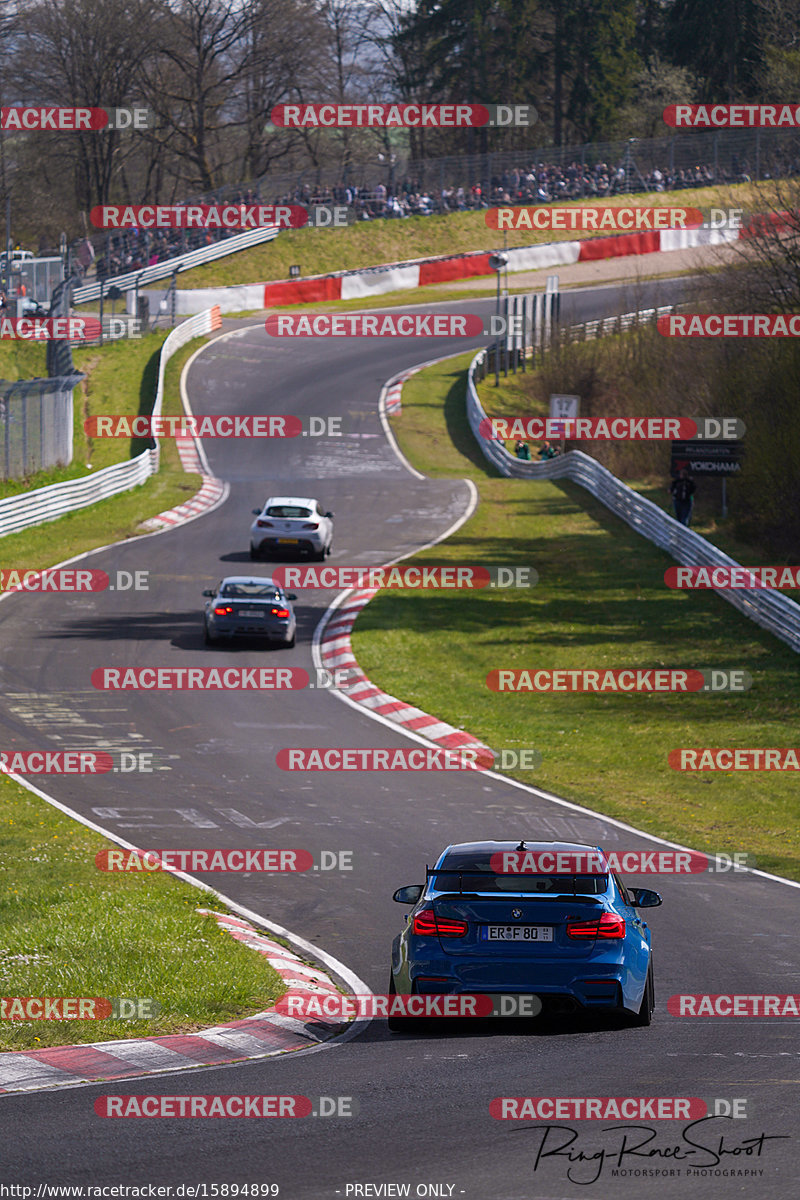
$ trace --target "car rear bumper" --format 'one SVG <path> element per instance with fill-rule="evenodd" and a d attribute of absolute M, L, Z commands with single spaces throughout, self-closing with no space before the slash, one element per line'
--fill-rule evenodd
<path fill-rule="evenodd" d="M 542 1000 L 544 1012 L 591 1010 L 618 1010 L 622 1007 L 637 1007 L 641 997 L 631 996 L 630 989 L 634 984 L 626 965 L 601 960 L 595 961 L 532 963 L 476 964 L 471 968 L 464 964 L 427 963 L 422 966 L 411 965 L 409 976 L 412 991 L 424 994 L 448 994 L 469 993 L 492 994 L 535 994 Z"/>
<path fill-rule="evenodd" d="M 266 538 L 258 539 L 254 537 L 253 544 L 259 552 L 264 553 L 268 551 L 272 554 L 276 555 L 284 553 L 290 555 L 298 553 L 318 553 L 322 549 L 323 543 L 321 539 L 302 538 L 291 544 L 282 543 L 276 538 Z"/>
<path fill-rule="evenodd" d="M 232 639 L 238 637 L 258 638 L 278 641 L 291 639 L 293 630 L 288 622 L 270 625 L 265 622 L 261 624 L 254 622 L 246 624 L 242 622 L 232 622 L 220 623 L 216 621 L 209 623 L 208 628 L 212 637 Z"/>

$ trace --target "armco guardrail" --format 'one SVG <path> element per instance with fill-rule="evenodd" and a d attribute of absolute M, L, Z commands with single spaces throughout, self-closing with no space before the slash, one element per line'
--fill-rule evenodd
<path fill-rule="evenodd" d="M 650 321 L 655 322 L 659 317 L 673 313 L 680 306 L 672 305 L 667 305 L 656 308 L 650 308 L 627 313 L 615 317 L 611 316 L 568 327 L 564 331 L 568 338 L 575 337 L 579 340 L 589 340 L 611 334 L 620 332 Z"/>
<path fill-rule="evenodd" d="M 736 562 L 703 537 L 682 525 L 649 500 L 639 495 L 589 455 L 576 450 L 539 463 L 521 461 L 508 451 L 502 441 L 486 439 L 479 431 L 480 422 L 488 419 L 475 389 L 475 370 L 483 364 L 486 351 L 480 351 L 470 364 L 467 386 L 467 413 L 470 427 L 487 460 L 506 476 L 535 479 L 553 479 L 566 478 L 582 486 L 636 531 L 669 553 L 682 566 L 739 566 Z M 756 623 L 788 644 L 794 650 L 800 653 L 800 605 L 778 591 L 760 590 L 719 589 L 719 595 Z"/>
<path fill-rule="evenodd" d="M 170 277 L 176 271 L 181 272 L 216 260 L 230 254 L 274 239 L 279 231 L 278 226 L 270 226 L 248 231 L 173 258 L 167 259 L 136 271 L 82 286 L 74 290 L 72 301 L 75 305 L 99 299 L 102 290 L 104 297 L 112 286 L 124 292 Z"/>
<path fill-rule="evenodd" d="M 159 469 L 159 447 L 157 441 L 155 447 L 144 451 L 134 459 L 107 467 L 84 479 L 67 481 L 8 498 L 0 501 L 0 537 L 36 525 L 55 519 L 68 513 L 91 505 L 139 485 Z M 163 401 L 164 373 L 169 358 L 180 348 L 195 337 L 212 332 L 221 326 L 220 308 L 214 307 L 187 320 L 169 334 L 161 348 L 158 379 L 152 415 L 160 415 Z"/>

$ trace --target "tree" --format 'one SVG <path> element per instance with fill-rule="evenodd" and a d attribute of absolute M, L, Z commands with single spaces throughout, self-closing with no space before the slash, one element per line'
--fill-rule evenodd
<path fill-rule="evenodd" d="M 630 102 L 619 112 L 619 128 L 628 135 L 643 138 L 654 138 L 665 132 L 663 113 L 666 107 L 673 104 L 691 104 L 695 102 L 694 84 L 688 70 L 667 64 L 656 53 L 647 65 L 643 66 L 634 80 Z"/>
<path fill-rule="evenodd" d="M 758 94 L 758 81 L 763 68 L 764 25 L 760 0 L 719 0 L 711 11 L 706 0 L 674 0 L 665 18 L 665 52 L 674 64 L 688 68 L 699 83 L 700 101 L 721 103 L 756 98 Z"/>
<path fill-rule="evenodd" d="M 582 141 L 609 139 L 618 129 L 620 112 L 631 97 L 634 79 L 641 64 L 635 45 L 636 27 L 636 0 L 566 0 L 565 34 L 568 47 L 567 57 L 572 81 L 567 107 L 567 115 Z"/>
<path fill-rule="evenodd" d="M 110 108 L 129 107 L 141 101 L 139 78 L 143 62 L 154 51 L 159 35 L 159 20 L 145 0 L 105 0 L 101 8 L 90 0 L 41 0 L 19 12 L 14 53 L 6 79 L 6 95 L 11 84 L 21 100 L 34 105 L 48 104 Z M 132 153 L 137 135 L 117 132 L 38 133 L 23 136 L 37 139 L 36 153 L 49 161 L 52 169 L 60 164 L 60 175 L 72 173 L 78 208 L 85 210 L 108 201 L 115 174 L 125 154 Z"/>

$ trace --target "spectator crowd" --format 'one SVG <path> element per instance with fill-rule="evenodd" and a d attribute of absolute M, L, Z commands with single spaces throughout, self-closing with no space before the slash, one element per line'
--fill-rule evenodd
<path fill-rule="evenodd" d="M 662 164 L 642 174 L 631 158 L 614 166 L 602 160 L 593 166 L 576 160 L 568 164 L 536 162 L 495 173 L 488 182 L 444 186 L 438 189 L 426 187 L 415 176 L 365 187 L 346 184 L 330 186 L 303 184 L 278 196 L 269 196 L 268 179 L 251 189 L 230 189 L 202 198 L 202 203 L 257 204 L 343 205 L 355 211 L 356 220 L 397 219 L 472 211 L 503 205 L 535 205 L 582 199 L 593 200 L 625 194 L 671 191 L 750 181 L 748 164 L 733 154 L 728 171 L 717 170 L 705 163 L 676 169 Z M 96 274 L 97 280 L 113 278 L 178 256 L 236 234 L 236 230 L 132 230 L 101 234 L 73 245 L 73 267 L 82 275 Z M 185 203 L 198 203 L 197 197 Z"/>

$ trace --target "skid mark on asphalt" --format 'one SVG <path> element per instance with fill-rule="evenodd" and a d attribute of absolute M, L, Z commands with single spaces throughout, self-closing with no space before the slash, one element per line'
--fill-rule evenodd
<path fill-rule="evenodd" d="M 29 693 L 6 693 L 4 698 L 8 712 L 31 728 L 46 735 L 49 740 L 59 743 L 64 750 L 104 751 L 110 753 L 145 753 L 152 755 L 148 762 L 153 771 L 171 771 L 169 763 L 177 759 L 177 755 L 171 754 L 131 728 L 133 724 L 129 717 L 123 720 L 88 721 L 83 712 L 103 714 L 107 718 L 110 713 L 128 712 L 123 708 L 112 708 L 76 706 L 82 696 L 96 700 L 97 692 L 88 690 L 51 694 Z M 125 732 L 117 734 L 111 731 L 116 727 L 124 727 Z"/>
<path fill-rule="evenodd" d="M 119 829 L 143 829 L 147 830 L 184 828 L 219 829 L 228 824 L 247 830 L 272 829 L 289 821 L 288 817 L 273 818 L 265 821 L 256 821 L 233 808 L 213 808 L 202 813 L 198 808 L 166 808 L 159 806 L 118 804 L 110 806 L 98 806 L 91 809 L 92 815 L 101 821 L 112 822 Z M 222 819 L 215 821 L 209 812 Z"/>

